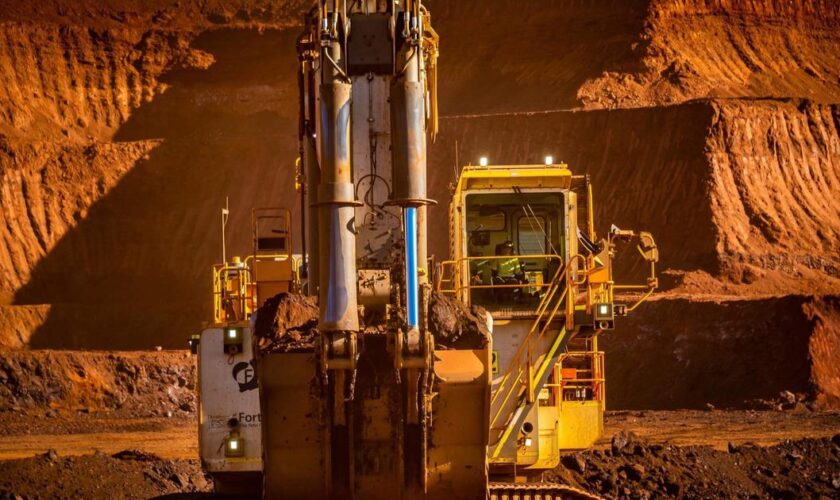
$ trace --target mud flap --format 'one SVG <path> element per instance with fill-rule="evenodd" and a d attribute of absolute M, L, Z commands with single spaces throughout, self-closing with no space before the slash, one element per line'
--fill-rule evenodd
<path fill-rule="evenodd" d="M 492 348 L 478 350 L 454 350 L 436 351 L 434 365 L 436 394 L 432 403 L 432 423 L 429 442 L 428 469 L 428 498 L 485 498 L 487 490 L 487 455 L 488 427 L 490 406 L 491 356 Z"/>
<path fill-rule="evenodd" d="M 327 498 L 322 442 L 323 438 L 319 423 L 319 401 L 311 396 L 311 386 L 316 375 L 316 361 L 313 353 L 275 353 L 263 357 L 258 360 L 263 437 L 263 460 L 265 499 L 280 499 Z"/>

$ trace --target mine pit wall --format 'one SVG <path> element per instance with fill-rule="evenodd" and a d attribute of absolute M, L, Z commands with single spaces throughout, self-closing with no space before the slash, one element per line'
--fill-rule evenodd
<path fill-rule="evenodd" d="M 520 0 L 475 1 L 471 0 L 426 0 L 435 29 L 441 37 L 440 68 L 438 72 L 441 77 L 440 110 L 447 114 L 503 112 L 576 108 L 580 105 L 577 94 L 579 87 L 589 79 L 595 78 L 608 70 L 636 70 L 639 56 L 634 51 L 635 44 L 644 28 L 649 0 L 553 0 L 534 2 L 526 5 Z"/>
<path fill-rule="evenodd" d="M 770 290 L 775 293 L 796 290 L 825 293 L 840 290 L 840 141 L 840 105 L 821 105 L 806 101 L 726 101 L 715 106 L 715 115 L 708 134 L 706 153 L 711 173 L 710 200 L 716 234 L 716 249 L 723 273 L 735 281 L 751 279 L 742 275 L 745 268 L 759 269 L 758 282 L 764 272 L 781 272 L 791 276 L 793 283 Z"/>
<path fill-rule="evenodd" d="M 0 48 L 0 71 L 3 81 L 0 91 L 0 132 L 12 138 L 21 138 L 27 141 L 50 140 L 73 142 L 110 138 L 135 110 L 165 90 L 166 86 L 160 79 L 162 74 L 176 67 L 205 66 L 213 60 L 208 55 L 189 48 L 190 36 L 186 33 L 172 33 L 111 28 L 96 30 L 85 27 L 44 23 L 6 22 L 0 25 Z"/>
<path fill-rule="evenodd" d="M 31 346 L 81 348 L 179 347 L 209 314 L 209 265 L 220 258 L 217 212 L 229 194 L 234 212 L 229 225 L 230 255 L 248 251 L 248 208 L 296 199 L 289 186 L 295 150 L 296 115 L 293 44 L 301 1 L 265 7 L 245 2 L 239 10 L 215 2 L 182 2 L 178 10 L 165 3 L 103 7 L 99 2 L 76 1 L 67 8 L 51 4 L 33 10 L 29 4 L 2 0 L 1 91 L 0 191 L 6 224 L 0 224 L 0 302 L 27 308 L 49 306 L 44 316 L 21 310 L 28 319 L 3 330 L 15 344 L 34 323 Z M 829 195 L 837 191 L 837 106 L 776 101 L 730 100 L 608 111 L 572 111 L 445 118 L 430 157 L 430 195 L 444 202 L 453 176 L 455 140 L 463 163 L 485 155 L 498 162 L 539 162 L 547 153 L 594 178 L 600 233 L 611 223 L 651 230 L 660 240 L 664 268 L 686 272 L 699 271 L 741 287 L 739 293 L 836 292 L 836 241 L 837 204 Z M 430 3 L 436 26 L 445 40 L 441 58 L 441 109 L 445 112 L 515 111 L 577 106 L 576 88 L 604 73 L 622 76 L 615 81 L 651 87 L 640 75 L 650 68 L 651 52 L 669 65 L 679 54 L 654 52 L 674 40 L 683 22 L 709 41 L 728 40 L 724 45 L 683 40 L 687 63 L 704 58 L 736 63 L 739 43 L 720 35 L 725 32 L 741 37 L 776 37 L 776 28 L 794 33 L 792 60 L 820 60 L 817 72 L 830 85 L 837 52 L 832 2 L 646 2 L 606 2 L 593 9 L 589 2 L 565 0 L 522 17 L 520 1 Z M 641 107 L 717 94 L 680 82 L 709 80 L 733 95 L 757 95 L 724 64 L 717 69 L 676 72 L 681 93 L 626 104 Z M 432 250 L 439 258 L 448 254 L 444 233 L 432 232 Z M 810 80 L 773 84 L 789 93 L 814 87 Z M 432 227 L 445 227 L 445 206 L 431 209 Z M 803 202 L 803 181 L 813 178 L 821 190 Z M 765 177 L 786 183 L 765 190 Z M 502 36 L 516 41 L 501 47 L 493 41 Z M 545 51 L 532 51 L 529 44 L 549 44 Z M 501 15 L 512 23 L 489 23 Z M 820 91 L 819 102 L 835 95 Z M 762 15 L 775 20 L 758 26 Z M 767 67 L 759 75 L 777 75 Z M 668 73 L 656 77 L 670 83 Z"/>
<path fill-rule="evenodd" d="M 840 107 L 805 101 L 706 101 L 674 106 L 626 110 L 559 112 L 450 117 L 442 119 L 441 136 L 431 149 L 430 183 L 433 193 L 446 193 L 446 186 L 454 181 L 456 140 L 460 163 L 476 162 L 481 155 L 498 164 L 540 163 L 546 154 L 567 163 L 574 172 L 592 175 L 598 233 L 603 235 L 611 223 L 653 232 L 661 249 L 662 269 L 706 272 L 721 280 L 747 285 L 763 293 L 829 293 L 840 289 L 840 200 L 836 195 L 840 186 Z M 431 233 L 430 250 L 437 255 L 447 255 L 447 243 L 441 233 Z M 442 228 L 446 221 L 446 211 L 435 207 L 430 212 L 431 224 Z"/>
<path fill-rule="evenodd" d="M 664 268 L 681 273 L 701 272 L 741 295 L 838 292 L 838 114 L 840 98 L 840 5 L 831 1 L 612 1 L 556 0 L 530 13 L 518 0 L 487 2 L 429 0 L 442 44 L 441 110 L 446 113 L 512 113 L 444 118 L 440 138 L 430 151 L 430 196 L 444 203 L 453 177 L 456 139 L 462 164 L 485 155 L 497 163 L 539 162 L 547 153 L 594 178 L 599 233 L 612 224 L 651 230 L 659 240 Z M 229 255 L 247 252 L 249 207 L 294 200 L 291 183 L 296 127 L 294 35 L 306 0 L 277 4 L 182 1 L 132 3 L 79 0 L 47 3 L 0 0 L 0 283 L 0 348 L 179 348 L 209 315 L 209 265 L 219 259 L 218 210 L 230 195 Z M 609 407 L 614 409 L 738 404 L 751 397 L 773 397 L 782 389 L 809 391 L 827 406 L 837 402 L 838 302 L 836 297 L 781 296 L 744 301 L 664 298 L 644 307 L 606 337 Z M 689 374 L 662 395 L 651 387 L 676 370 Z M 431 251 L 440 258 L 448 254 L 444 231 L 432 231 Z M 13 356 L 48 356 L 23 364 L 34 370 L 59 354 L 21 351 Z M 445 203 L 430 210 L 431 227 L 446 227 Z M 769 375 L 758 391 L 745 382 L 751 372 Z M 67 353 L 89 358 L 113 371 L 110 360 L 97 353 Z M 737 368 L 724 392 L 713 375 Z M 611 110 L 521 113 L 525 110 L 577 108 Z M 708 362 L 684 364 L 686 350 Z M 788 368 L 788 377 L 769 372 L 774 363 Z M 794 100 L 756 100 L 769 96 Z"/>
<path fill-rule="evenodd" d="M 229 239 L 240 243 L 228 253 L 245 253 L 248 240 L 247 217 L 250 206 L 295 199 L 289 180 L 294 152 L 294 130 L 282 118 L 286 109 L 278 102 L 281 111 L 234 114 L 200 108 L 207 126 L 182 135 L 87 146 L 16 146 L 3 176 L 4 209 L 7 219 L 0 250 L 5 288 L 19 305 L 55 304 L 31 341 L 37 347 L 136 349 L 159 345 L 178 348 L 209 314 L 209 266 L 220 254 L 216 214 L 227 193 L 237 216 L 229 225 Z M 539 162 L 547 153 L 569 164 L 573 171 L 592 175 L 600 235 L 612 224 L 653 231 L 661 247 L 662 269 L 702 272 L 742 287 L 738 293 L 831 293 L 837 282 L 838 202 L 833 195 L 838 185 L 838 106 L 790 102 L 725 101 L 701 102 L 660 108 L 452 117 L 443 119 L 440 137 L 431 148 L 429 179 L 431 196 L 445 202 L 455 169 L 455 140 L 462 164 L 484 155 L 497 163 Z M 171 102 L 137 121 L 132 133 L 149 129 L 156 112 L 163 118 L 184 116 Z M 430 251 L 440 257 L 449 253 L 444 232 L 431 232 Z M 447 227 L 445 205 L 430 209 L 431 227 Z M 185 88 L 183 97 L 194 104 L 196 90 Z"/>
<path fill-rule="evenodd" d="M 0 341 L 0 353 L 9 350 L 20 350 L 32 347 L 30 341 L 32 336 L 46 321 L 51 309 L 51 305 L 21 306 L 10 306 L 0 305 Z"/>
<path fill-rule="evenodd" d="M 649 409 L 706 408 L 707 403 L 719 407 L 750 407 L 756 399 L 777 400 L 781 390 L 804 394 L 822 408 L 840 408 L 840 366 L 835 355 L 840 343 L 840 297 L 788 296 L 784 297 L 749 300 L 735 298 L 715 300 L 661 298 L 648 303 L 620 322 L 616 330 L 601 336 L 600 347 L 606 351 L 607 405 L 608 409 Z"/>
<path fill-rule="evenodd" d="M 566 162 L 574 173 L 592 175 L 597 231 L 602 237 L 613 222 L 621 227 L 649 230 L 657 236 L 665 266 L 695 269 L 713 269 L 715 264 L 715 232 L 707 194 L 709 173 L 704 154 L 706 131 L 713 115 L 713 109 L 704 103 L 665 108 L 580 112 L 557 112 L 451 117 L 442 120 L 440 137 L 431 148 L 429 180 L 432 192 L 445 201 L 448 185 L 455 180 L 456 140 L 460 164 L 477 164 L 479 157 L 486 156 L 492 164 L 542 164 L 546 155 L 552 155 L 556 161 Z M 430 235 L 430 253 L 440 256 L 448 253 L 446 234 L 433 231 Z M 435 206 L 430 212 L 430 227 L 445 227 L 447 214 L 444 209 Z"/>
<path fill-rule="evenodd" d="M 291 181 L 296 150 L 297 115 L 294 49 L 295 29 L 240 29 L 235 20 L 201 30 L 115 23 L 92 27 L 24 21 L 0 22 L 0 168 L 0 196 L 3 222 L 0 226 L 0 305 L 5 305 L 12 322 L 0 326 L 3 343 L 13 345 L 26 338 L 30 347 L 138 349 L 156 345 L 179 349 L 210 315 L 210 266 L 221 259 L 219 211 L 230 196 L 231 216 L 228 226 L 228 255 L 246 255 L 251 249 L 250 210 L 256 206 L 285 205 L 296 198 Z M 31 315 L 31 307 L 43 307 L 45 315 Z M 17 12 L 12 5 L 4 14 Z"/>
<path fill-rule="evenodd" d="M 806 98 L 825 103 L 840 103 L 840 4 L 831 0 L 806 0 L 786 2 L 774 0 L 680 0 L 655 0 L 648 3 L 645 27 L 633 41 L 634 50 L 624 64 L 605 68 L 603 73 L 582 83 L 576 96 L 586 108 L 613 108 L 644 107 L 679 103 L 698 98 Z"/>
<path fill-rule="evenodd" d="M 0 209 L 5 222 L 0 228 L 0 304 L 11 302 L 16 291 L 30 281 L 32 272 L 55 247 L 65 234 L 87 217 L 90 207 L 119 182 L 121 178 L 158 145 L 160 141 L 143 141 L 123 143 L 63 144 L 53 142 L 15 143 L 5 141 L 0 143 Z"/>

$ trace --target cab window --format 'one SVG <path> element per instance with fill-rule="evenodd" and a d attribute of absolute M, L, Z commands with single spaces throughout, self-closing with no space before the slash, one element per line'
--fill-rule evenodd
<path fill-rule="evenodd" d="M 518 247 L 522 255 L 543 255 L 548 253 L 547 248 L 547 222 L 544 216 L 539 216 L 535 217 L 522 215 L 518 220 L 517 232 L 518 234 Z"/>
<path fill-rule="evenodd" d="M 509 309 L 530 309 L 539 303 L 539 299 L 557 270 L 562 266 L 565 244 L 563 230 L 564 226 L 565 200 L 562 192 L 468 193 L 466 200 L 466 252 L 469 264 L 470 295 L 472 303 L 480 304 L 492 310 L 498 307 Z"/>

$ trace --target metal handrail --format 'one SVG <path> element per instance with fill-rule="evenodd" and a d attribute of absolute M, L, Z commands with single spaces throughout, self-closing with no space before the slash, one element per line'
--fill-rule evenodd
<path fill-rule="evenodd" d="M 548 330 L 560 306 L 564 300 L 570 301 L 568 272 L 569 266 L 564 266 L 558 269 L 550 283 L 550 288 L 541 301 L 537 309 L 537 316 L 525 338 L 520 344 L 499 384 L 491 399 L 491 406 L 495 404 L 504 392 L 505 396 L 491 420 L 491 427 L 495 424 L 514 392 L 518 392 L 512 384 L 508 389 L 508 382 L 518 380 L 522 383 L 521 377 L 526 367 L 528 371 L 528 389 L 532 382 L 530 374 L 532 351 L 531 347 L 535 332 L 539 330 L 535 341 L 539 342 Z M 544 320 L 544 316 L 558 291 L 561 283 L 565 284 L 544 326 L 540 329 L 540 323 Z M 527 351 L 527 358 L 523 364 L 522 358 Z M 516 374 L 512 377 L 515 370 Z"/>
<path fill-rule="evenodd" d="M 222 302 L 227 291 L 224 287 L 224 283 L 227 281 L 225 273 L 232 271 L 236 273 L 240 281 L 238 293 L 230 297 L 239 302 L 240 310 L 243 315 L 247 314 L 246 308 L 247 304 L 247 288 L 251 283 L 251 270 L 244 262 L 240 265 L 233 265 L 226 263 L 212 266 L 213 276 L 214 321 L 218 322 L 222 321 L 223 311 L 223 306 Z"/>
<path fill-rule="evenodd" d="M 460 280 L 464 264 L 468 264 L 473 261 L 482 261 L 503 260 L 514 258 L 521 260 L 552 260 L 556 261 L 562 265 L 563 263 L 560 256 L 556 254 L 527 254 L 529 255 L 489 256 L 469 256 L 456 259 L 440 261 L 440 272 L 436 284 L 436 290 L 441 293 L 450 293 L 457 294 L 463 290 L 484 289 L 521 288 L 523 287 L 540 288 L 546 288 L 550 287 L 551 281 L 538 285 L 529 283 L 513 284 L 486 284 L 476 285 L 471 283 L 468 278 L 466 286 Z M 452 275 L 450 279 L 445 279 L 447 266 L 452 268 Z M 450 283 L 454 284 L 454 288 L 443 288 L 442 283 Z"/>
<path fill-rule="evenodd" d="M 561 388 L 567 385 L 575 383 L 600 383 L 605 382 L 605 378 L 602 377 L 598 378 L 584 378 L 569 380 L 564 380 L 560 382 L 554 383 L 548 383 L 544 384 L 544 387 L 550 387 Z"/>

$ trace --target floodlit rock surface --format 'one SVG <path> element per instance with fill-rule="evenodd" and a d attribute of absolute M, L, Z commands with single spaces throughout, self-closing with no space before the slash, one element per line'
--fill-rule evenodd
<path fill-rule="evenodd" d="M 600 449 L 564 458 L 556 478 L 608 497 L 688 496 L 833 497 L 840 489 L 836 408 L 840 405 L 840 4 L 832 0 L 546 0 L 427 0 L 442 41 L 439 73 L 441 130 L 429 153 L 429 195 L 441 203 L 429 211 L 431 228 L 447 227 L 446 201 L 459 167 L 485 156 L 497 164 L 540 163 L 546 154 L 593 178 L 597 230 L 602 236 L 611 224 L 653 232 L 661 248 L 660 293 L 599 340 L 606 355 L 608 409 L 660 409 L 664 412 L 623 411 L 607 417 L 609 425 L 663 436 L 682 434 L 681 448 L 622 432 Z M 250 208 L 283 204 L 300 220 L 293 181 L 297 144 L 296 35 L 309 0 L 53 0 L 30 2 L 0 0 L 0 420 L 5 438 L 26 435 L 41 446 L 61 435 L 106 432 L 144 442 L 147 433 L 184 425 L 163 459 L 140 452 L 65 457 L 55 452 L 0 464 L 0 498 L 65 496 L 97 498 L 117 490 L 129 498 L 212 489 L 196 461 L 168 454 L 194 436 L 196 367 L 187 352 L 112 352 L 117 349 L 181 348 L 211 315 L 210 266 L 222 258 L 218 213 L 229 198 L 228 256 L 250 253 Z M 298 304 L 296 315 L 278 301 L 262 326 L 271 345 L 300 344 L 309 350 L 316 335 L 313 303 Z M 739 436 L 738 443 L 707 448 L 711 423 Z M 442 260 L 448 253 L 446 231 L 431 231 L 430 252 Z M 620 257 L 618 279 L 640 278 L 642 269 L 632 258 Z M 438 323 L 459 326 L 442 306 Z"/>
<path fill-rule="evenodd" d="M 840 286 L 840 11 L 833 1 L 609 1 L 597 3 L 563 0 L 531 5 L 512 1 L 428 1 L 442 40 L 440 64 L 441 132 L 429 156 L 430 195 L 443 203 L 429 212 L 434 228 L 446 225 L 445 201 L 457 167 L 485 156 L 498 163 L 538 163 L 546 154 L 593 178 L 598 229 L 603 234 L 610 224 L 652 231 L 660 244 L 663 295 L 603 337 L 612 373 L 637 365 L 618 337 L 645 340 L 646 331 L 669 340 L 739 326 L 738 307 L 709 306 L 734 302 L 751 311 L 770 306 L 769 317 L 786 314 L 784 304 L 795 303 L 798 312 L 788 329 L 744 327 L 744 335 L 774 335 L 773 343 L 799 342 L 788 363 L 803 367 L 797 380 L 828 405 L 838 390 L 829 360 L 837 347 L 837 296 Z M 210 266 L 221 258 L 218 211 L 229 197 L 228 255 L 249 253 L 249 208 L 287 203 L 298 221 L 292 178 L 296 152 L 296 94 L 294 41 L 306 1 L 148 2 L 69 0 L 18 2 L 0 0 L 0 346 L 5 348 L 116 349 L 180 348 L 210 315 Z M 636 407 L 648 399 L 614 381 L 609 405 Z M 448 254 L 444 232 L 432 232 L 430 248 L 439 258 Z M 624 258 L 621 279 L 638 276 L 638 266 Z M 732 391 L 717 402 L 748 400 L 751 391 Z M 725 326 L 714 326 L 699 312 L 711 307 Z M 671 351 L 651 347 L 651 357 Z M 679 318 L 692 318 L 684 333 Z M 721 394 L 710 384 L 702 394 Z M 713 380 L 701 369 L 698 379 Z"/>

